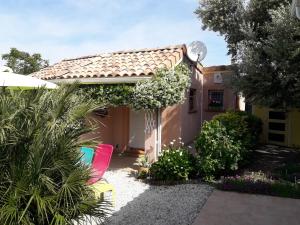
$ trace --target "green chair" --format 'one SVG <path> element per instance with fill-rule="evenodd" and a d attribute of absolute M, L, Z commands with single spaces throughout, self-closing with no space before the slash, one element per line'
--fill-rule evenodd
<path fill-rule="evenodd" d="M 94 155 L 94 150 L 93 148 L 85 147 L 81 147 L 81 153 L 83 154 L 81 159 L 83 163 L 84 163 L 89 166 L 93 165 L 92 164 L 93 159 Z"/>

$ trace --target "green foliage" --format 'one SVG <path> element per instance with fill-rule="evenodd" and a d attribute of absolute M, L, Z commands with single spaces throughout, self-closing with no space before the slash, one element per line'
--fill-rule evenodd
<path fill-rule="evenodd" d="M 245 21 L 244 17 L 245 9 L 244 10 L 243 0 L 226 0 L 228 1 L 220 0 L 200 0 L 199 2 L 200 6 L 195 12 L 201 20 L 203 25 L 202 30 L 209 29 L 215 32 L 219 32 L 222 36 L 223 34 L 229 50 L 228 54 L 233 54 L 233 58 L 237 53 L 237 43 L 238 43 L 245 38 L 245 35 L 242 27 Z"/>
<path fill-rule="evenodd" d="M 148 157 L 145 155 L 141 155 L 143 156 L 139 156 L 134 164 L 135 165 L 139 166 L 140 167 L 149 168 L 150 166 L 150 162 L 149 164 Z"/>
<path fill-rule="evenodd" d="M 242 92 L 249 103 L 275 108 L 300 107 L 299 99 L 300 95 L 300 31 L 299 21 L 290 14 L 290 0 L 252 0 L 248 1 L 238 0 L 200 0 L 200 6 L 196 12 L 203 24 L 203 29 L 209 29 L 219 33 L 224 36 L 233 62 L 237 64 L 237 74 L 232 84 L 237 92 Z"/>
<path fill-rule="evenodd" d="M 184 65 L 179 65 L 174 70 L 170 70 L 162 69 L 157 71 L 153 79 L 138 82 L 135 87 L 133 99 L 132 104 L 133 108 L 138 109 L 149 109 L 162 108 L 176 104 L 181 103 L 184 99 L 186 91 L 190 84 L 190 77 L 191 71 Z"/>
<path fill-rule="evenodd" d="M 236 91 L 241 91 L 248 101 L 256 104 L 276 108 L 300 107 L 300 101 L 299 103 L 300 93 L 300 28 L 299 21 L 291 16 L 289 8 L 281 8 L 271 13 L 272 21 L 262 28 L 268 35 L 264 40 L 259 42 L 249 41 L 243 43 L 243 49 L 239 56 L 240 59 L 239 72 L 233 81 Z"/>
<path fill-rule="evenodd" d="M 200 0 L 199 6 L 195 12 L 201 20 L 203 24 L 203 29 L 209 29 L 219 33 L 224 36 L 228 49 L 234 60 L 236 59 L 236 56 L 240 50 L 240 43 L 245 40 L 254 40 L 259 41 L 265 38 L 268 35 L 261 28 L 266 25 L 272 20 L 270 11 L 278 8 L 283 5 L 288 5 L 289 0 L 251 0 L 246 2 L 243 0 Z"/>
<path fill-rule="evenodd" d="M 214 120 L 217 120 L 221 122 L 225 127 L 228 133 L 234 141 L 240 141 L 244 150 L 246 151 L 251 148 L 258 144 L 259 138 L 259 136 L 262 130 L 262 121 L 257 117 L 246 112 L 228 112 L 220 114 L 219 114 L 214 117 Z"/>
<path fill-rule="evenodd" d="M 190 84 L 190 77 L 191 73 L 187 66 L 183 65 L 179 65 L 173 70 L 161 69 L 157 71 L 152 79 L 141 81 L 134 84 L 106 84 L 94 86 L 83 86 L 79 93 L 90 96 L 107 106 L 122 106 L 127 105 L 137 110 L 142 109 L 152 109 L 161 108 L 177 104 L 183 101 L 185 96 L 185 92 Z"/>
<path fill-rule="evenodd" d="M 47 60 L 42 59 L 41 55 L 39 54 L 34 54 L 30 55 L 29 53 L 21 51 L 15 48 L 11 48 L 9 53 L 3 54 L 2 57 L 3 60 L 6 60 L 6 66 L 10 67 L 13 71 L 14 72 L 20 74 L 30 74 L 48 66 L 49 64 Z"/>
<path fill-rule="evenodd" d="M 149 175 L 149 171 L 144 169 L 142 170 L 140 170 L 137 175 L 137 178 L 140 179 L 146 179 Z"/>
<path fill-rule="evenodd" d="M 80 146 L 85 144 L 79 137 L 91 130 L 85 127 L 84 119 L 87 114 L 94 106 L 92 102 L 72 94 L 77 87 L 75 84 L 71 86 L 63 86 L 56 90 L 49 91 L 42 89 L 30 91 L 16 91 L 1 89 L 0 100 L 0 218 L 0 224 L 71 224 L 75 221 L 82 222 L 83 216 L 94 216 L 97 221 L 101 221 L 107 213 L 107 203 L 95 197 L 93 190 L 86 183 L 90 176 L 90 170 L 80 162 Z"/>
<path fill-rule="evenodd" d="M 234 139 L 226 129 L 227 128 L 217 120 L 213 120 L 204 123 L 201 132 L 199 136 L 196 140 L 195 145 L 199 155 L 199 162 L 200 170 L 201 174 L 205 176 L 206 179 L 209 179 L 223 171 L 230 171 L 237 170 L 239 161 L 242 159 L 241 150 L 242 152 L 242 145 L 240 141 Z"/>
<path fill-rule="evenodd" d="M 150 170 L 150 177 L 155 180 L 172 181 L 188 180 L 190 172 L 192 171 L 191 156 L 187 149 L 186 149 L 182 147 L 177 148 L 173 147 L 170 147 L 164 150 L 163 150 L 162 154 L 156 162 L 151 165 Z"/>

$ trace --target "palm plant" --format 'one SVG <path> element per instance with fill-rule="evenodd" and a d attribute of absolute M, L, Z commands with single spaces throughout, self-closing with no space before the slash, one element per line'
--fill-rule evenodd
<path fill-rule="evenodd" d="M 85 143 L 79 137 L 90 131 L 85 122 L 86 116 L 94 106 L 93 102 L 74 95 L 77 85 L 65 85 L 56 90 L 49 91 L 42 89 L 30 91 L 15 91 L 4 89 L 0 90 L 0 211 L 0 224 L 71 224 L 75 223 L 80 224 L 85 223 L 82 219 L 91 218 L 97 220 L 96 224 L 101 223 L 109 211 L 108 203 L 96 198 L 93 191 L 86 183 L 90 176 L 90 170 L 80 162 L 80 154 L 79 147 Z"/>

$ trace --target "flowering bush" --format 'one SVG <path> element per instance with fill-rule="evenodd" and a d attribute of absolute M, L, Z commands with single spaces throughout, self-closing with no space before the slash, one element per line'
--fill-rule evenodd
<path fill-rule="evenodd" d="M 184 65 L 180 65 L 175 68 L 175 70 L 168 70 L 164 69 L 158 70 L 153 79 L 149 80 L 142 81 L 137 83 L 134 90 L 132 106 L 136 109 L 148 109 L 161 108 L 179 103 L 183 101 L 185 96 L 185 91 L 190 84 L 190 72 L 188 68 Z"/>
<path fill-rule="evenodd" d="M 87 95 L 97 100 L 107 106 L 122 106 L 127 105 L 137 110 L 142 109 L 155 109 L 170 106 L 182 102 L 184 99 L 186 90 L 190 84 L 190 75 L 191 73 L 187 66 L 182 64 L 177 66 L 174 70 L 161 69 L 156 72 L 152 79 L 141 81 L 135 84 L 113 84 L 91 85 L 84 85 L 79 92 L 83 95 Z"/>
<path fill-rule="evenodd" d="M 264 174 L 260 172 L 254 172 L 250 174 L 243 176 L 226 177 L 222 179 L 220 183 L 217 184 L 217 188 L 228 191 L 236 191 L 246 193 L 258 194 L 262 194 L 283 197 L 300 198 L 300 185 L 296 183 L 288 182 L 280 180 L 274 180 L 269 178 Z"/>
<path fill-rule="evenodd" d="M 175 147 L 171 144 L 168 148 L 164 149 L 162 153 L 157 162 L 153 163 L 150 168 L 150 177 L 155 180 L 175 181 L 182 180 L 188 180 L 189 176 L 193 169 L 192 160 L 193 156 L 189 153 L 187 149 L 182 146 L 178 147 Z"/>

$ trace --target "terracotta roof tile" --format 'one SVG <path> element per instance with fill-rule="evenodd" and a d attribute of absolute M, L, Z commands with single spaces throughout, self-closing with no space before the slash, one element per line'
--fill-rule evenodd
<path fill-rule="evenodd" d="M 176 46 L 171 46 L 163 48 L 147 49 L 115 52 L 82 57 L 71 59 L 67 59 L 34 73 L 32 75 L 39 78 L 47 80 L 60 79 L 85 78 L 118 77 L 122 77 L 127 76 L 131 77 L 136 76 L 152 76 L 156 69 L 164 67 L 171 68 L 176 65 L 186 52 L 186 48 L 185 45 L 178 45 Z"/>

